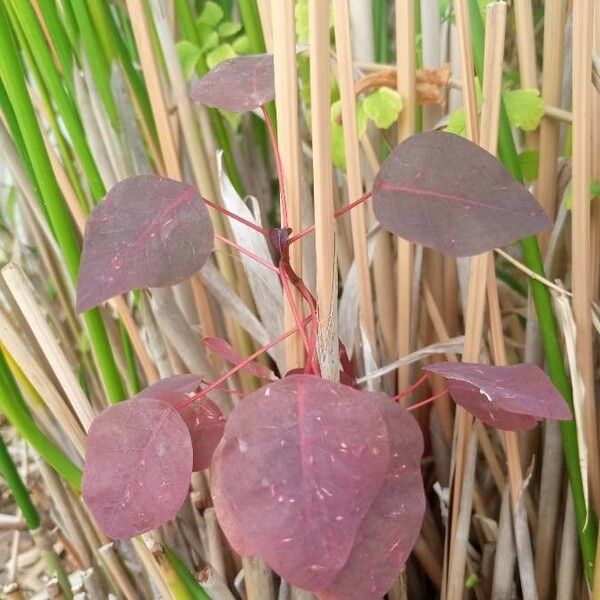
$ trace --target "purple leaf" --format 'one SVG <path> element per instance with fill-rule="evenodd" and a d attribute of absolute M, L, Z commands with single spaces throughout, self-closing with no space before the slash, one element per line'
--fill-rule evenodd
<path fill-rule="evenodd" d="M 387 159 L 376 177 L 373 190 L 373 206 L 376 218 L 384 228 L 406 239 L 454 256 L 467 256 L 479 254 L 549 228 L 552 224 L 541 207 L 524 186 L 516 182 L 507 170 L 497 159 L 477 145 L 456 135 L 443 132 L 428 132 L 412 136 L 397 146 Z"/>
<path fill-rule="evenodd" d="M 192 101 L 225 110 L 236 112 L 244 112 L 256 109 L 275 98 L 273 56 L 269 54 L 259 54 L 233 58 L 222 62 L 200 80 L 191 85 L 191 94 Z"/>
<path fill-rule="evenodd" d="M 562 396 L 541 369 L 535 365 L 521 364 L 510 366 L 496 366 L 468 363 L 442 362 L 426 366 L 427 371 L 439 374 L 447 380 L 448 389 L 454 401 L 485 423 L 496 428 L 515 431 L 531 429 L 542 419 L 566 420 L 571 419 L 570 411 Z"/>
<path fill-rule="evenodd" d="M 142 287 L 162 287 L 179 283 L 203 267 L 211 252 L 213 245 L 213 230 L 207 208 L 195 188 L 189 185 L 154 175 L 141 175 L 118 182 L 93 210 L 86 225 L 77 292 L 76 309 L 80 313 L 114 296 Z"/>
<path fill-rule="evenodd" d="M 82 491 L 83 497 L 105 534 L 114 539 L 130 538 L 155 527 L 174 517 L 187 496 L 192 468 L 192 443 L 186 425 L 178 413 L 166 403 L 157 399 L 135 398 L 112 406 L 102 412 L 93 422 L 87 437 Z"/>
<path fill-rule="evenodd" d="M 258 554 L 280 575 L 292 583 L 309 590 L 325 589 L 333 583 L 350 556 L 358 530 L 384 482 L 390 462 L 386 422 L 368 394 L 310 375 L 293 375 L 264 387 L 245 398 L 233 411 L 226 425 L 224 436 L 215 453 L 212 465 L 212 494 L 220 525 L 235 550 L 243 556 Z"/>
<path fill-rule="evenodd" d="M 245 360 L 242 356 L 240 356 L 230 343 L 223 339 L 218 337 L 207 337 L 202 340 L 207 348 L 213 352 L 221 356 L 228 362 L 233 365 L 237 366 Z M 274 374 L 269 368 L 256 361 L 252 361 L 242 367 L 241 370 L 249 373 L 261 379 L 270 380 L 274 379 Z"/>
<path fill-rule="evenodd" d="M 214 451 L 222 437 L 226 420 L 218 406 L 205 396 L 180 410 L 176 409 L 180 403 L 194 393 L 200 385 L 201 381 L 197 375 L 182 374 L 164 379 L 142 390 L 135 398 L 155 398 L 167 403 L 178 411 L 188 428 L 191 437 L 193 450 L 193 471 L 200 471 L 209 468 Z"/>
<path fill-rule="evenodd" d="M 319 590 L 318 595 L 321 600 L 379 600 L 389 590 L 403 568 L 420 531 L 425 508 L 425 497 L 420 466 L 420 461 L 423 451 L 423 439 L 419 426 L 411 414 L 383 394 L 370 394 L 371 400 L 379 410 L 386 423 L 390 443 L 391 461 L 385 480 L 358 531 L 353 549 L 346 564 L 335 580 L 327 589 Z"/>

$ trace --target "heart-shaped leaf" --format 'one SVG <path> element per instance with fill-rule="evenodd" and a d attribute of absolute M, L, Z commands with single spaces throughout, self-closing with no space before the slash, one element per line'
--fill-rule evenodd
<path fill-rule="evenodd" d="M 325 589 L 333 583 L 350 556 L 358 530 L 384 482 L 390 463 L 386 422 L 368 394 L 310 375 L 292 375 L 262 388 L 245 398 L 233 411 L 226 425 L 224 436 L 215 453 L 211 469 L 213 499 L 219 522 L 233 548 L 243 556 L 258 554 L 280 575 L 292 583 L 309 590 Z"/>
<path fill-rule="evenodd" d="M 521 364 L 510 366 L 498 366 L 468 363 L 442 362 L 426 366 L 427 371 L 439 374 L 447 380 L 448 390 L 455 402 L 460 405 L 486 424 L 499 429 L 516 431 L 531 429 L 542 419 L 567 420 L 571 419 L 569 408 L 559 392 L 540 368 L 530 364 Z"/>
<path fill-rule="evenodd" d="M 174 517 L 187 496 L 192 468 L 192 445 L 188 428 L 178 413 L 167 403 L 156 399 L 136 398 L 112 406 L 102 412 L 93 422 L 87 437 L 82 490 L 83 497 L 105 534 L 114 539 L 130 538 L 155 527 Z"/>
<path fill-rule="evenodd" d="M 242 112 L 254 110 L 275 98 L 273 55 L 269 54 L 260 54 L 233 58 L 222 62 L 201 79 L 192 84 L 190 94 L 193 101 L 224 110 L 236 112 Z"/>
<path fill-rule="evenodd" d="M 93 307 L 114 296 L 142 287 L 160 287 L 173 285 L 182 281 L 200 269 L 206 262 L 213 248 L 213 230 L 207 208 L 195 188 L 186 184 L 154 175 L 142 175 L 129 178 L 117 183 L 91 213 L 86 225 L 77 292 L 76 308 L 79 313 Z"/>
<path fill-rule="evenodd" d="M 454 134 L 443 132 L 427 132 L 410 137 L 395 148 L 383 165 L 375 180 L 373 191 L 373 206 L 376 217 L 384 228 L 406 239 L 454 256 L 467 256 L 479 254 L 549 228 L 552 224 L 541 207 L 525 187 L 516 182 L 507 170 L 497 159 L 477 145 Z"/>
<path fill-rule="evenodd" d="M 178 405 L 197 390 L 201 382 L 197 375 L 183 374 L 164 379 L 146 388 L 139 393 L 135 398 L 154 398 L 164 401 L 177 410 L 187 426 L 191 437 L 193 450 L 193 471 L 200 471 L 209 468 L 214 451 L 222 437 L 226 420 L 219 407 L 206 396 L 187 405 L 183 409 L 178 409 Z"/>
<path fill-rule="evenodd" d="M 421 475 L 420 462 L 423 451 L 423 439 L 419 426 L 411 414 L 383 394 L 370 394 L 371 400 L 379 410 L 386 424 L 390 444 L 391 460 L 384 483 L 359 528 L 353 549 L 346 564 L 334 581 L 327 589 L 317 591 L 320 600 L 380 600 L 391 587 L 403 568 L 420 531 L 425 509 L 425 494 Z"/>

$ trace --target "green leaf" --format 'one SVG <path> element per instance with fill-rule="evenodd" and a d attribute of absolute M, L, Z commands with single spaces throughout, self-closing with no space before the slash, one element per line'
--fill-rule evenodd
<path fill-rule="evenodd" d="M 296 35 L 298 43 L 304 43 L 308 42 L 309 34 L 309 23 L 308 4 L 308 0 L 297 0 L 295 7 L 296 31 Z"/>
<path fill-rule="evenodd" d="M 595 180 L 591 180 L 590 183 L 589 191 L 590 201 L 600 197 L 600 183 Z M 571 184 L 569 183 L 565 192 L 563 202 L 563 206 L 568 210 L 572 210 L 573 202 Z"/>
<path fill-rule="evenodd" d="M 220 63 L 224 61 L 237 56 L 237 54 L 231 45 L 227 43 L 218 46 L 213 50 L 207 54 L 206 58 L 206 62 L 209 69 L 213 68 Z"/>
<path fill-rule="evenodd" d="M 539 152 L 535 150 L 525 150 L 518 155 L 519 166 L 524 180 L 527 181 L 533 181 L 537 179 L 539 167 Z"/>
<path fill-rule="evenodd" d="M 199 22 L 197 25 L 198 37 L 201 43 L 201 49 L 203 52 L 207 52 L 217 47 L 219 43 L 219 37 L 217 31 L 211 26 L 204 23 Z"/>
<path fill-rule="evenodd" d="M 185 75 L 186 79 L 190 79 L 194 73 L 198 61 L 202 54 L 202 50 L 196 45 L 186 40 L 181 40 L 176 45 L 176 50 Z"/>
<path fill-rule="evenodd" d="M 250 41 L 247 35 L 241 35 L 232 42 L 232 46 L 235 51 L 238 55 L 243 55 L 251 53 Z"/>
<path fill-rule="evenodd" d="M 216 27 L 220 23 L 223 18 L 224 14 L 222 8 L 215 2 L 211 0 L 207 0 L 204 5 L 204 7 L 198 19 L 198 23 L 203 23 L 210 26 Z"/>
<path fill-rule="evenodd" d="M 445 130 L 446 131 L 463 137 L 467 137 L 466 124 L 466 114 L 464 108 L 459 108 L 451 114 L 449 120 L 448 125 Z"/>
<path fill-rule="evenodd" d="M 537 89 L 517 89 L 503 92 L 503 96 L 510 123 L 514 126 L 519 127 L 525 131 L 531 131 L 536 130 L 545 111 L 544 103 Z"/>
<path fill-rule="evenodd" d="M 341 121 L 341 101 L 338 100 L 331 105 L 331 135 L 332 161 L 335 166 L 341 169 L 345 169 L 345 154 L 343 128 Z M 367 122 L 367 118 L 364 108 L 364 101 L 362 100 L 356 103 L 357 134 L 360 138 L 366 132 Z"/>
<path fill-rule="evenodd" d="M 218 35 L 222 38 L 227 38 L 232 36 L 236 34 L 240 31 L 242 27 L 241 23 L 237 22 L 229 21 L 224 21 L 219 24 L 217 29 Z"/>
<path fill-rule="evenodd" d="M 377 127 L 381 129 L 386 129 L 396 122 L 403 107 L 403 102 L 399 93 L 391 88 L 385 87 L 381 87 L 367 96 L 364 101 L 363 105 L 366 116 L 374 121 Z"/>

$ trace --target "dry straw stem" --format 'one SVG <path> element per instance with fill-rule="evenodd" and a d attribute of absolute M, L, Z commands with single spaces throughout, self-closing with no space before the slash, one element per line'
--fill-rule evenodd
<path fill-rule="evenodd" d="M 81 424 L 87 432 L 94 417 L 92 408 L 73 372 L 72 367 L 56 339 L 47 322 L 28 280 L 18 266 L 10 262 L 2 271 L 2 276 L 29 326 L 31 331 L 70 403 Z"/>
<path fill-rule="evenodd" d="M 398 127 L 398 142 L 403 140 L 415 133 L 416 123 L 416 85 L 415 81 L 416 61 L 415 20 L 415 0 L 396 0 L 396 47 L 397 89 L 403 100 L 403 106 Z M 410 337 L 412 318 L 411 308 L 413 247 L 411 243 L 398 237 L 396 246 L 397 250 L 396 267 L 396 334 L 397 340 L 396 357 L 402 357 L 411 351 L 411 341 Z M 404 389 L 409 385 L 410 369 L 400 369 L 398 373 L 398 389 Z"/>
<path fill-rule="evenodd" d="M 317 348 L 322 376 L 328 379 L 337 380 L 339 376 L 338 341 L 337 287 L 336 243 L 332 177 L 330 119 L 330 62 L 327 58 L 329 54 L 329 4 L 318 0 L 309 0 L 309 31 L 312 134 L 315 228 L 317 288 L 316 286 L 319 323 Z"/>
<path fill-rule="evenodd" d="M 353 78 L 350 21 L 348 6 L 348 0 L 334 0 L 334 23 L 337 55 L 338 77 L 341 101 L 348 197 L 350 202 L 362 195 L 363 190 L 360 166 L 359 143 L 356 119 L 356 107 L 353 89 Z M 373 297 L 370 280 L 364 203 L 355 207 L 350 213 L 354 254 L 357 269 L 358 287 L 359 322 L 365 332 L 375 360 L 378 360 L 376 341 L 375 320 L 373 308 Z"/>
<path fill-rule="evenodd" d="M 542 83 L 541 93 L 545 104 L 560 107 L 562 99 L 562 84 L 564 41 L 564 32 L 568 0 L 547 0 L 545 4 Z M 538 177 L 535 188 L 536 197 L 550 218 L 554 218 L 556 210 L 560 123 L 546 115 L 542 120 L 540 126 L 539 165 Z M 549 233 L 541 233 L 540 238 L 541 248 L 545 249 L 548 241 Z"/>
<path fill-rule="evenodd" d="M 74 416 L 59 392 L 23 339 L 23 332 L 16 331 L 4 311 L 0 311 L 0 341 L 12 358 L 20 367 L 26 377 L 43 400 L 50 411 L 58 421 L 80 456 L 84 456 L 85 433 L 81 425 Z"/>
<path fill-rule="evenodd" d="M 534 32 L 532 3 L 531 0 L 515 0 L 514 5 L 515 12 L 516 38 L 521 87 L 532 89 L 537 89 L 538 85 L 537 78 L 536 53 L 535 33 Z M 535 134 L 528 134 L 526 138 L 528 145 L 535 146 Z"/>
<path fill-rule="evenodd" d="M 100 547 L 98 551 L 108 571 L 118 586 L 120 591 L 127 600 L 136 600 L 140 597 L 128 576 L 115 549 L 113 541 Z"/>
<path fill-rule="evenodd" d="M 600 467 L 598 451 L 597 418 L 594 396 L 594 366 L 593 335 L 591 313 L 591 254 L 594 250 L 590 246 L 590 208 L 589 185 L 591 174 L 591 128 L 592 88 L 590 74 L 592 59 L 592 46 L 594 2 L 590 0 L 581 0 L 573 4 L 573 29 L 575 33 L 573 41 L 573 86 L 572 91 L 573 105 L 572 192 L 573 203 L 572 214 L 572 239 L 571 248 L 573 269 L 572 273 L 573 311 L 576 327 L 577 364 L 582 376 L 585 390 L 584 411 L 584 436 L 588 450 L 591 497 L 597 512 L 600 508 Z"/>
<path fill-rule="evenodd" d="M 472 494 L 463 495 L 463 479 L 468 480 L 472 476 L 467 470 L 468 464 L 475 464 L 468 453 L 470 448 L 468 441 L 473 421 L 472 417 L 465 411 L 459 407 L 456 414 L 456 458 L 454 478 L 454 502 L 452 508 L 452 519 L 450 525 L 450 548 L 448 559 L 447 593 L 450 600 L 457 600 L 462 597 L 468 535 L 467 535 L 471 509 Z M 482 113 L 481 120 L 481 146 L 489 152 L 495 154 L 497 142 L 499 112 L 500 108 L 506 5 L 500 1 L 487 6 Z M 471 258 L 465 320 L 465 346 L 463 354 L 463 362 L 478 362 L 483 328 L 486 292 L 489 269 L 488 265 L 492 260 L 491 252 Z M 468 30 L 459 36 L 462 42 L 470 43 L 470 36 Z M 469 81 L 473 78 L 468 76 L 472 72 L 465 71 L 465 80 Z M 473 106 L 469 99 L 465 98 L 465 107 Z M 467 122 L 476 118 L 476 114 L 467 117 Z M 467 86 L 463 86 L 463 94 L 467 94 Z M 462 49 L 463 61 L 466 55 Z M 466 14 L 466 4 L 462 9 Z M 471 132 L 476 130 L 472 125 Z"/>
<path fill-rule="evenodd" d="M 296 60 L 294 0 L 271 0 L 271 15 L 272 19 L 277 125 L 277 136 L 283 172 L 283 184 L 286 194 L 289 221 L 288 225 L 296 232 L 302 229 L 301 210 L 300 179 L 301 175 L 298 99 L 298 77 Z M 303 366 L 303 353 L 302 342 L 299 336 L 293 336 L 286 341 L 286 355 L 289 369 Z M 300 243 L 290 246 L 290 264 L 294 271 L 302 277 L 302 247 Z M 283 328 L 286 332 L 295 325 L 293 314 L 289 305 L 285 303 Z M 302 301 L 298 292 L 294 289 L 293 294 L 294 301 L 299 307 Z"/>

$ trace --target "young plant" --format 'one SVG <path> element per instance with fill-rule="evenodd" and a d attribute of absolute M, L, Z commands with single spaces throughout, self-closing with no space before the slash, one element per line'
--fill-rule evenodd
<path fill-rule="evenodd" d="M 292 232 L 287 226 L 285 190 L 282 186 L 282 227 L 267 230 L 201 198 L 189 185 L 145 175 L 120 182 L 94 210 L 85 233 L 84 254 L 78 290 L 79 311 L 134 288 L 177 284 L 201 268 L 209 258 L 213 234 L 206 205 L 262 233 L 272 248 L 275 266 L 225 238 L 220 238 L 277 273 L 295 314 L 296 326 L 246 358 L 241 358 L 226 340 L 207 338 L 204 344 L 234 366 L 210 383 L 188 374 L 162 380 L 131 399 L 107 409 L 96 418 L 89 432 L 82 493 L 105 533 L 114 538 L 132 537 L 173 518 L 185 499 L 192 470 L 211 468 L 211 494 L 219 522 L 232 547 L 242 556 L 259 554 L 280 576 L 326 600 L 376 600 L 386 593 L 403 567 L 419 532 L 426 503 L 420 467 L 424 439 L 415 418 L 395 401 L 425 381 L 426 376 L 394 398 L 357 389 L 352 366 L 340 342 L 341 384 L 321 379 L 315 348 L 318 326 L 317 304 L 309 290 L 289 264 L 289 247 L 311 231 Z M 449 133 L 426 133 L 411 137 L 392 152 L 376 178 L 373 194 L 375 214 L 384 227 L 408 239 L 459 256 L 482 253 L 548 227 L 549 221 L 532 196 L 513 180 L 501 164 L 479 147 Z M 569 411 L 561 396 L 541 370 L 528 364 L 505 367 L 441 362 L 426 369 L 444 376 L 453 399 L 486 423 L 501 429 L 530 429 L 541 418 L 570 419 Z M 272 139 L 281 182 L 281 169 L 273 129 L 263 105 L 274 98 L 273 61 L 267 54 L 228 60 L 192 88 L 194 100 L 225 110 L 262 110 Z M 306 350 L 306 366 L 278 377 L 254 359 L 291 335 L 300 334 Z M 243 369 L 269 383 L 239 400 L 227 420 L 207 396 L 215 389 L 229 391 L 226 380 Z M 296 288 L 309 309 L 308 317 L 292 302 L 291 287 Z M 337 213 L 343 214 L 372 195 L 368 193 Z"/>

